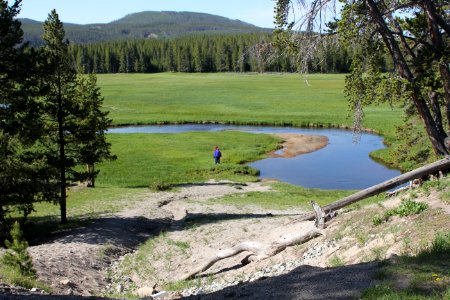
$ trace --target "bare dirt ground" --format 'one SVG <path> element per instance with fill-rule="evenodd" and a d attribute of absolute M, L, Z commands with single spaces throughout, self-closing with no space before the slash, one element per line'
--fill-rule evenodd
<path fill-rule="evenodd" d="M 144 290 L 149 294 L 166 290 L 183 275 L 221 250 L 243 241 L 254 241 L 269 242 L 289 232 L 301 230 L 304 225 L 294 221 L 308 208 L 280 210 L 270 209 L 254 205 L 229 205 L 219 199 L 225 195 L 236 194 L 246 197 L 249 192 L 271 192 L 271 186 L 264 183 L 239 184 L 223 181 L 210 181 L 202 184 L 181 186 L 176 191 L 153 193 L 149 192 L 141 196 L 142 200 L 118 213 L 96 219 L 82 227 L 58 233 L 29 247 L 39 279 L 51 286 L 56 295 L 77 295 L 84 296 L 106 294 L 121 297 L 132 294 L 142 294 Z M 175 290 L 167 293 L 165 299 L 191 298 L 220 299 L 224 298 L 255 299 L 339 299 L 358 298 L 362 291 L 377 283 L 372 276 L 378 268 L 377 260 L 413 253 L 434 238 L 434 233 L 440 230 L 450 230 L 449 216 L 450 205 L 440 200 L 438 192 L 414 195 L 416 201 L 427 202 L 431 207 L 421 214 L 407 217 L 393 217 L 389 222 L 375 227 L 372 223 L 372 216 L 398 204 L 407 194 L 388 199 L 381 204 L 344 210 L 329 224 L 322 236 L 292 247 L 268 259 L 245 265 L 240 262 L 249 253 L 244 253 L 218 262 L 196 279 L 171 288 Z"/>
<path fill-rule="evenodd" d="M 159 234 L 163 230 L 168 230 L 174 226 L 176 219 L 186 212 L 182 203 L 186 199 L 202 200 L 221 196 L 235 192 L 245 193 L 251 191 L 267 190 L 268 187 L 253 183 L 243 186 L 239 185 L 239 189 L 226 183 L 219 183 L 211 182 L 200 185 L 183 187 L 177 192 L 148 193 L 143 201 L 133 208 L 129 208 L 117 214 L 93 220 L 87 226 L 55 234 L 46 241 L 40 241 L 38 245 L 29 247 L 29 251 L 33 258 L 34 265 L 40 279 L 49 284 L 56 293 L 88 295 L 96 294 L 106 289 L 108 282 L 105 272 L 110 263 L 133 250 L 148 239 Z M 172 204 L 179 202 L 178 206 Z"/>
<path fill-rule="evenodd" d="M 97 219 L 85 227 L 57 234 L 50 239 L 30 248 L 39 278 L 51 286 L 56 294 L 94 295 L 105 292 L 110 294 L 135 293 L 141 288 L 154 289 L 154 292 L 163 290 L 165 284 L 172 282 L 220 250 L 245 240 L 270 241 L 290 231 L 301 230 L 302 225 L 294 221 L 303 212 L 299 209 L 280 211 L 253 206 L 232 206 L 214 200 L 231 193 L 245 193 L 253 191 L 270 191 L 270 187 L 261 183 L 251 183 L 244 185 L 212 181 L 201 185 L 185 186 L 174 192 L 149 193 L 144 201 L 115 215 Z M 187 287 L 169 293 L 167 298 L 177 298 L 206 293 L 206 299 L 236 298 L 249 299 L 267 298 L 316 299 L 320 298 L 343 299 L 358 297 L 363 290 L 376 283 L 372 276 L 378 267 L 374 260 L 409 253 L 415 249 L 415 245 L 403 243 L 406 237 L 413 243 L 430 239 L 430 232 L 443 229 L 442 224 L 449 229 L 448 216 L 449 205 L 443 202 L 434 193 L 416 200 L 427 202 L 431 207 L 426 214 L 401 218 L 394 218 L 389 224 L 375 228 L 370 220 L 375 213 L 401 203 L 401 197 L 389 199 L 381 205 L 374 205 L 356 210 L 344 211 L 327 227 L 325 235 L 301 245 L 290 247 L 272 258 L 246 265 L 240 264 L 246 253 L 218 262 Z M 152 237 L 156 237 L 152 247 L 135 251 L 139 245 Z"/>

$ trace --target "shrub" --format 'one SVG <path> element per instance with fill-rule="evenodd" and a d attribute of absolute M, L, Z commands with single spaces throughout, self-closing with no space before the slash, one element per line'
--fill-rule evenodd
<path fill-rule="evenodd" d="M 395 214 L 401 216 L 406 216 L 416 214 L 418 214 L 425 210 L 429 206 L 425 203 L 420 203 L 410 200 L 406 200 L 401 203 L 401 205 L 395 209 Z"/>

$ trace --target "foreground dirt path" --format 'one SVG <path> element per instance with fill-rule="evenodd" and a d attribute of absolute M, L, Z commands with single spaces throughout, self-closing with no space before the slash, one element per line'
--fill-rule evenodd
<path fill-rule="evenodd" d="M 185 212 L 182 199 L 201 200 L 215 198 L 234 193 L 244 193 L 252 191 L 268 191 L 269 187 L 256 183 L 235 186 L 224 182 L 218 183 L 210 182 L 199 185 L 184 186 L 177 192 L 148 193 L 143 201 L 139 202 L 135 207 L 126 209 L 119 213 L 94 220 L 84 227 L 58 233 L 37 245 L 29 248 L 39 278 L 51 286 L 56 293 L 67 294 L 90 295 L 105 291 L 108 286 L 106 270 L 111 262 L 132 251 L 140 244 L 150 238 L 171 227 L 174 220 L 184 218 Z"/>

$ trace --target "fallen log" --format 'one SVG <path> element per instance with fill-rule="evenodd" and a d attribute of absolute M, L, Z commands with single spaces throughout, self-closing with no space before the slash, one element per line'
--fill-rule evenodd
<path fill-rule="evenodd" d="M 305 229 L 301 232 L 286 234 L 280 237 L 280 238 L 269 244 L 252 241 L 248 241 L 240 243 L 230 248 L 218 252 L 212 257 L 201 265 L 195 268 L 190 272 L 180 277 L 179 280 L 184 280 L 189 279 L 202 272 L 208 269 L 217 262 L 223 259 L 234 256 L 242 252 L 247 251 L 251 253 L 246 259 L 249 262 L 262 260 L 275 255 L 290 246 L 302 243 L 322 234 L 322 230 L 318 229 L 313 222 L 307 222 L 309 223 Z"/>
<path fill-rule="evenodd" d="M 419 187 L 422 183 L 422 180 L 420 179 L 415 179 L 408 182 L 410 183 L 406 186 L 399 188 L 395 190 L 386 192 L 386 195 L 390 197 L 393 196 L 395 196 L 400 192 L 411 189 Z"/>
<path fill-rule="evenodd" d="M 435 162 L 416 169 L 393 178 L 381 183 L 360 191 L 351 195 L 334 202 L 321 208 L 325 211 L 334 211 L 359 201 L 369 197 L 389 190 L 395 187 L 407 182 L 411 180 L 418 179 L 428 175 L 434 173 L 450 168 L 450 158 L 445 158 Z M 308 213 L 303 216 L 295 221 L 303 221 L 312 220 L 316 217 L 314 213 Z"/>
<path fill-rule="evenodd" d="M 206 262 L 179 278 L 181 280 L 189 279 L 202 272 L 208 269 L 217 262 L 223 259 L 234 256 L 245 251 L 252 253 L 244 259 L 249 262 L 260 260 L 270 257 L 286 249 L 286 247 L 305 242 L 324 233 L 321 229 L 325 227 L 325 222 L 329 219 L 335 216 L 336 210 L 377 194 L 391 189 L 406 182 L 423 177 L 429 174 L 434 173 L 450 168 L 450 159 L 446 158 L 406 173 L 351 195 L 323 207 L 311 200 L 314 212 L 303 216 L 299 219 L 295 220 L 296 225 L 300 222 L 316 219 L 316 222 L 308 222 L 306 227 L 302 231 L 286 234 L 269 244 L 252 241 L 243 242 L 232 247 L 218 252 Z"/>

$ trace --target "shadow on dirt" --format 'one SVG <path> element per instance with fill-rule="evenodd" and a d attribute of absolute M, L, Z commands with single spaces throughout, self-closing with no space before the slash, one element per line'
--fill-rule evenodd
<path fill-rule="evenodd" d="M 300 266 L 286 274 L 275 277 L 264 277 L 256 281 L 226 288 L 222 290 L 209 294 L 179 298 L 180 299 L 246 299 L 333 299 L 358 299 L 363 291 L 377 283 L 373 276 L 379 267 L 379 262 L 372 262 L 332 268 L 323 268 L 308 266 Z"/>
<path fill-rule="evenodd" d="M 130 248 L 135 248 L 148 239 L 159 234 L 164 231 L 174 231 L 183 230 L 191 227 L 195 225 L 208 224 L 229 220 L 273 218 L 278 216 L 270 213 L 266 214 L 251 214 L 247 213 L 239 214 L 234 213 L 230 214 L 224 213 L 199 213 L 197 214 L 189 214 L 183 219 L 175 221 L 169 218 L 153 219 L 142 217 L 120 218 L 122 217 L 108 217 L 92 219 L 88 219 L 81 221 L 73 221 L 68 227 L 62 228 L 58 228 L 58 222 L 30 222 L 25 229 L 30 245 L 35 245 L 54 242 L 67 243 L 80 242 L 90 244 L 110 244 L 121 247 Z M 279 216 L 287 216 L 284 214 Z"/>

